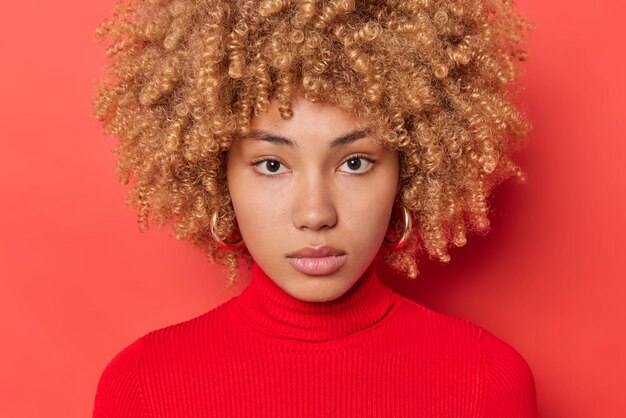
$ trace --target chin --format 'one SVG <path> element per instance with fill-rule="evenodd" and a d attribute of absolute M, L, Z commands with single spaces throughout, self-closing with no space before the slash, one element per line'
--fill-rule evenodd
<path fill-rule="evenodd" d="M 329 302 L 336 299 L 342 295 L 319 295 L 321 296 L 315 295 L 306 295 L 306 297 L 293 296 L 300 300 L 308 302 Z"/>
<path fill-rule="evenodd" d="M 348 291 L 349 287 L 340 286 L 338 281 L 327 278 L 318 278 L 312 277 L 307 286 L 302 286 L 293 292 L 287 292 L 292 296 L 297 299 L 310 302 L 326 302 L 331 301 L 340 297 Z M 312 282 L 317 281 L 317 284 Z"/>

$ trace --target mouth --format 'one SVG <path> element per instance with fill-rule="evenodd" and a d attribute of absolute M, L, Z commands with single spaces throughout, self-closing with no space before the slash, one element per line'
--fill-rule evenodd
<path fill-rule="evenodd" d="M 309 275 L 326 275 L 334 273 L 342 267 L 346 260 L 347 256 L 343 251 L 327 246 L 317 247 L 318 248 L 307 247 L 287 255 L 287 258 L 294 268 L 303 273 Z"/>

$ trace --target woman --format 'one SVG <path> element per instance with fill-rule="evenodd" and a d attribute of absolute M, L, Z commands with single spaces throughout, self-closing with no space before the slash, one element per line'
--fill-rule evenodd
<path fill-rule="evenodd" d="M 496 184 L 514 174 L 523 181 L 523 172 L 511 161 L 512 137 L 522 138 L 530 126 L 510 101 L 507 85 L 517 78 L 514 60 L 525 57 L 518 44 L 529 23 L 514 15 L 511 1 L 393 1 L 315 0 L 239 1 L 145 0 L 118 4 L 114 18 L 103 22 L 97 33 L 109 39 L 113 79 L 101 85 L 94 108 L 106 131 L 122 139 L 117 147 L 121 182 L 136 179 L 128 199 L 138 207 L 140 224 L 172 222 L 177 238 L 190 240 L 227 269 L 227 286 L 235 282 L 238 262 L 242 257 L 252 269 L 251 283 L 240 295 L 196 318 L 148 333 L 125 348 L 109 364 L 100 378 L 93 417 L 252 416 L 326 417 L 536 417 L 535 385 L 528 364 L 513 348 L 476 324 L 429 310 L 397 294 L 381 282 L 373 266 L 377 256 L 413 279 L 417 276 L 416 258 L 421 250 L 447 263 L 449 243 L 464 246 L 466 230 L 487 231 L 487 195 Z"/>

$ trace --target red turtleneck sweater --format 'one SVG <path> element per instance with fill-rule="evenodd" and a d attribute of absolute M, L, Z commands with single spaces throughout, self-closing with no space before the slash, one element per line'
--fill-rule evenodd
<path fill-rule="evenodd" d="M 296 299 L 280 288 L 255 263 L 250 284 L 240 295 L 196 318 L 151 332 L 133 342 L 112 359 L 100 378 L 95 399 L 94 418 L 132 417 L 139 418 L 270 417 L 536 417 L 535 385 L 531 371 L 522 356 L 510 346 L 474 323 L 435 312 L 396 293 L 382 283 L 372 268 L 339 299 L 327 302 L 307 302 Z"/>

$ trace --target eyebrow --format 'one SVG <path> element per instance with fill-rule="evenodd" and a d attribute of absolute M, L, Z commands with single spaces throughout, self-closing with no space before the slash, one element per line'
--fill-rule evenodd
<path fill-rule="evenodd" d="M 253 130 L 248 133 L 244 139 L 253 139 L 265 141 L 286 146 L 293 149 L 297 148 L 297 144 L 293 140 L 262 130 Z M 348 144 L 365 137 L 370 133 L 370 129 L 362 129 L 347 133 L 336 138 L 331 142 L 329 147 L 332 149 Z"/>

